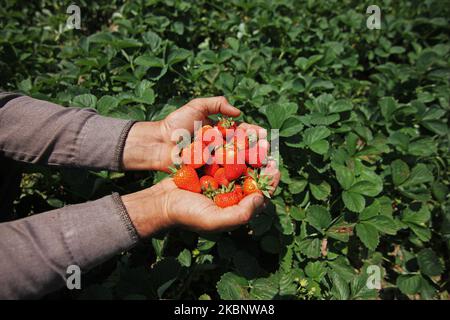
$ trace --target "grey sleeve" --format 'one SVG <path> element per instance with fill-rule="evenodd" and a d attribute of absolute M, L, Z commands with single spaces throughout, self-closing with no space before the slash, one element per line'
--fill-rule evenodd
<path fill-rule="evenodd" d="M 20 220 L 0 224 L 0 299 L 38 298 L 65 285 L 67 267 L 71 265 L 79 266 L 83 272 L 117 254 L 134 246 L 138 240 L 138 235 L 118 194 L 114 194 L 95 201 L 74 205 L 28 217 Z M 122 153 L 126 137 L 133 122 L 103 117 L 91 109 L 66 108 L 47 102 L 20 95 L 0 93 L 0 157 L 4 156 L 18 161 L 58 165 L 120 170 Z"/>
<path fill-rule="evenodd" d="M 133 247 L 138 242 L 138 235 L 118 194 L 114 194 L 95 201 L 77 205 L 73 205 L 11 222 L 0 224 L 0 299 L 28 299 L 38 298 L 50 292 L 66 285 L 66 270 L 71 265 L 78 265 L 81 269 L 81 278 L 86 271 L 116 254 Z"/>
<path fill-rule="evenodd" d="M 128 132 L 135 121 L 124 120 L 106 117 L 99 115 L 92 109 L 84 109 L 73 107 L 66 108 L 52 103 L 25 96 L 9 95 L 1 94 L 0 99 L 4 104 L 0 108 L 0 156 L 11 158 L 18 161 L 62 166 L 83 167 L 95 169 L 107 169 L 117 171 L 121 170 L 123 148 Z"/>

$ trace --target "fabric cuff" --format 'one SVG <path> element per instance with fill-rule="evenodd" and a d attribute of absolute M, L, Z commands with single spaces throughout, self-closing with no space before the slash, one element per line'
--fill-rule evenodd
<path fill-rule="evenodd" d="M 99 115 L 95 115 L 90 117 L 80 132 L 79 141 L 79 152 L 75 163 L 82 163 L 84 167 L 97 168 L 105 168 L 114 171 L 119 171 L 123 169 L 122 162 L 123 153 L 126 139 L 131 128 L 136 121 L 132 120 L 125 120 L 106 117 Z"/>

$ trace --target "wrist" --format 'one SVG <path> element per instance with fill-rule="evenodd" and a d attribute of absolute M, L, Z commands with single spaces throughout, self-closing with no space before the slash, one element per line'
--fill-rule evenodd
<path fill-rule="evenodd" d="M 164 202 L 165 196 L 163 191 L 157 184 L 154 187 L 120 197 L 126 209 L 131 221 L 140 237 L 145 238 L 159 231 L 170 228 L 172 225 L 164 209 Z"/>
<path fill-rule="evenodd" d="M 123 168 L 126 170 L 146 170 L 159 169 L 158 164 L 161 159 L 160 155 L 165 143 L 161 133 L 161 121 L 155 122 L 136 122 L 131 128 L 126 139 L 123 154 Z"/>

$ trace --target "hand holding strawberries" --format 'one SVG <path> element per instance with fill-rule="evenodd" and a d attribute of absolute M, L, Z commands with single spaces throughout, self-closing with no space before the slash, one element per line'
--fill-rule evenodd
<path fill-rule="evenodd" d="M 172 141 L 172 134 L 175 130 L 182 129 L 187 129 L 192 135 L 194 132 L 194 125 L 195 121 L 201 121 L 207 125 L 209 115 L 220 113 L 226 116 L 235 117 L 239 115 L 240 111 L 229 104 L 227 100 L 223 97 L 212 97 L 208 98 L 198 98 L 193 100 L 170 114 L 164 120 L 153 122 L 141 122 L 135 123 L 128 133 L 123 153 L 123 167 L 127 170 L 158 170 L 168 172 L 168 168 L 173 164 L 172 156 L 176 141 Z"/>
<path fill-rule="evenodd" d="M 265 130 L 257 126 L 244 123 L 238 125 L 231 117 L 237 117 L 241 112 L 229 104 L 224 97 L 195 99 L 172 113 L 163 120 L 156 122 L 139 122 L 133 125 L 128 135 L 123 154 L 123 168 L 130 170 L 157 170 L 168 171 L 173 162 L 173 157 L 177 144 L 171 139 L 172 131 L 179 129 L 185 129 L 194 134 L 194 121 L 201 121 L 205 124 L 190 145 L 183 149 L 180 155 L 183 162 L 178 168 L 173 168 L 173 178 L 166 179 L 148 189 L 121 197 L 125 206 L 139 234 L 144 237 L 173 226 L 179 226 L 198 231 L 216 231 L 227 230 L 248 222 L 254 212 L 263 207 L 264 201 L 263 193 L 268 196 L 278 185 L 280 175 L 273 161 L 267 161 L 266 153 L 268 146 Z M 215 125 L 208 119 L 208 115 L 220 113 L 225 117 Z M 258 132 L 260 141 L 255 144 L 255 137 L 246 134 L 251 131 Z M 201 150 L 207 149 L 206 156 L 196 154 L 199 146 Z"/>

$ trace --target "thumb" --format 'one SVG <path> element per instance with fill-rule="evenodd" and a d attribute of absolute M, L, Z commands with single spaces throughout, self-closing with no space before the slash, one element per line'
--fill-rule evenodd
<path fill-rule="evenodd" d="M 264 205 L 264 198 L 261 194 L 257 193 L 253 193 L 245 197 L 240 201 L 239 206 L 243 207 L 248 210 L 252 213 L 259 209 L 260 208 Z"/>

